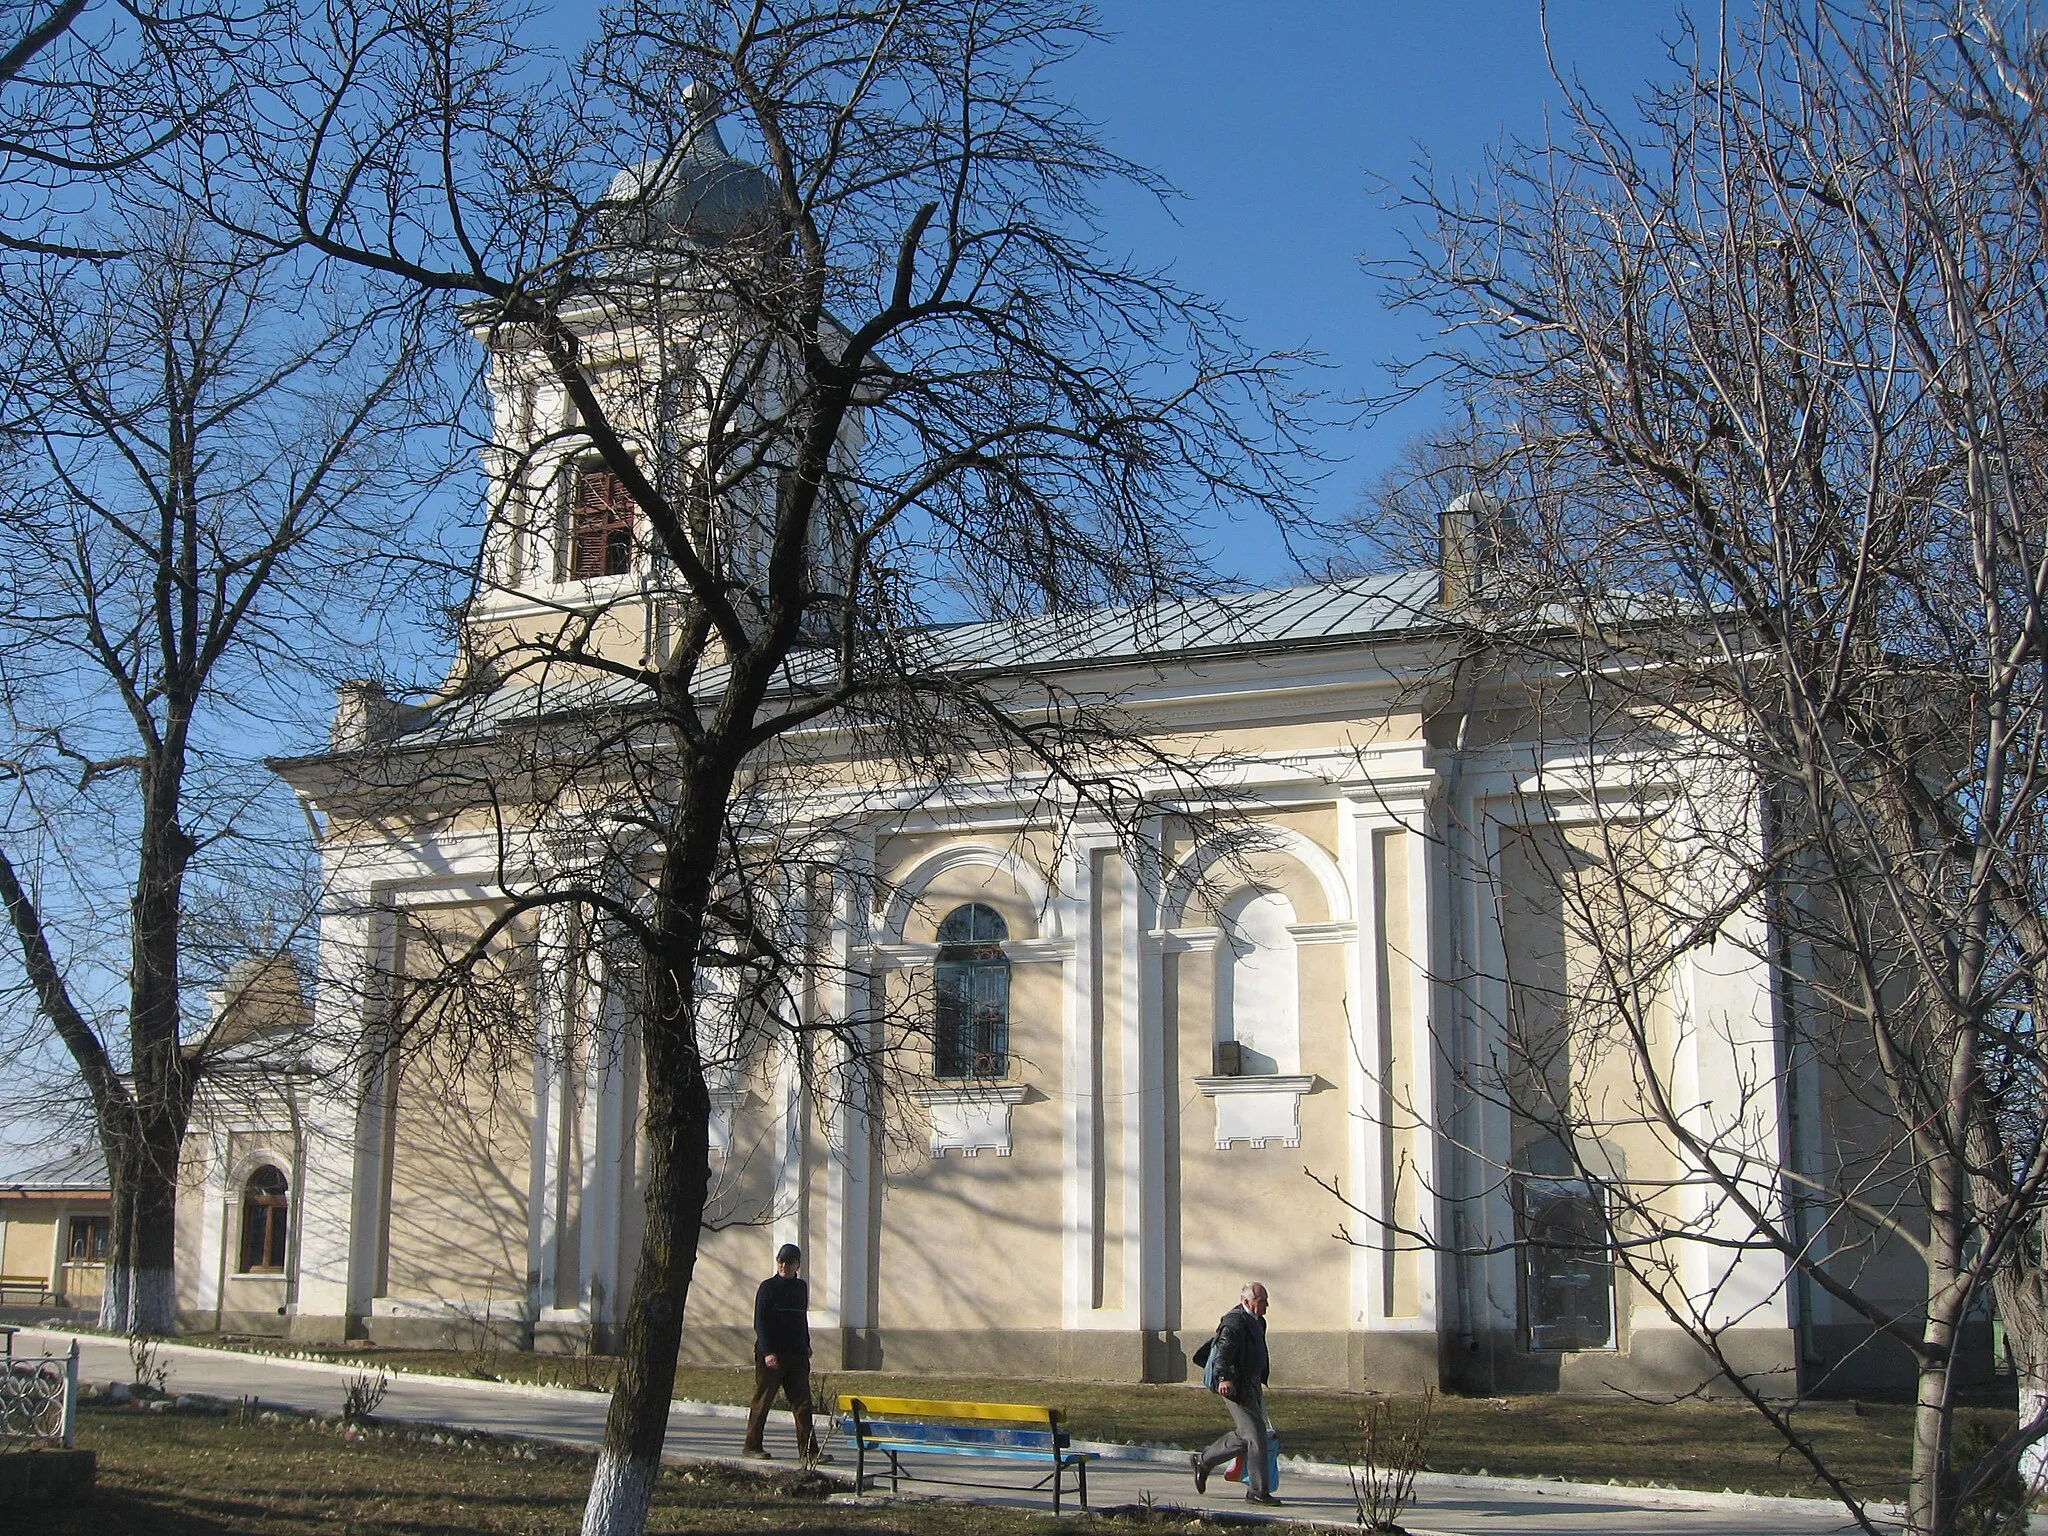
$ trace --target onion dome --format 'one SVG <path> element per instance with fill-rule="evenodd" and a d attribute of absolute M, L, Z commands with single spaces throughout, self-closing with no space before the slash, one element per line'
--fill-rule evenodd
<path fill-rule="evenodd" d="M 617 209 L 612 228 L 615 237 L 634 244 L 667 244 L 678 241 L 707 246 L 721 245 L 772 224 L 778 201 L 773 181 L 757 166 L 730 153 L 717 128 L 717 93 L 700 81 L 686 91 L 689 127 L 682 142 L 666 153 L 640 161 L 616 174 L 608 187 L 604 201 Z"/>

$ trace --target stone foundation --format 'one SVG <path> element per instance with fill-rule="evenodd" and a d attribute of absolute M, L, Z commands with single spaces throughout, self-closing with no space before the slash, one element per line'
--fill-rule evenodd
<path fill-rule="evenodd" d="M 1477 1395 L 1530 1393 L 1593 1397 L 1617 1394 L 1680 1395 L 1702 1391 L 1708 1396 L 1734 1395 L 1734 1387 L 1689 1336 L 1677 1329 L 1635 1329 L 1625 1349 L 1531 1354 L 1521 1347 L 1518 1333 L 1503 1331 L 1479 1334 L 1468 1350 L 1449 1340 L 1443 1380 L 1449 1390 Z M 1730 1330 L 1720 1341 L 1734 1368 L 1768 1396 L 1791 1398 L 1798 1392 L 1796 1335 L 1789 1329 Z"/>

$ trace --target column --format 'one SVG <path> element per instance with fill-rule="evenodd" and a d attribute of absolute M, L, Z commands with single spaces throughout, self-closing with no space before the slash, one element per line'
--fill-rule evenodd
<path fill-rule="evenodd" d="M 1095 863 L 1098 852 L 1118 846 L 1111 835 L 1076 832 L 1060 869 L 1053 903 L 1059 931 L 1072 946 L 1063 968 L 1062 1003 L 1062 1327 L 1071 1331 L 1100 1325 L 1096 1277 L 1096 1254 L 1101 1218 L 1095 1194 L 1098 1164 L 1099 1072 L 1094 1023 L 1096 1004 Z"/>
<path fill-rule="evenodd" d="M 1159 818 L 1148 818 L 1126 864 L 1123 898 L 1123 1020 L 1124 1080 L 1132 1097 L 1125 1123 L 1125 1205 L 1126 1305 L 1138 1328 L 1150 1335 L 1170 1326 L 1166 1233 L 1166 1095 L 1177 1079 L 1177 1064 L 1166 1061 L 1163 1015 L 1163 954 L 1159 945 L 1143 942 L 1157 925 L 1161 867 Z"/>
<path fill-rule="evenodd" d="M 396 918 L 389 906 L 367 888 L 322 915 L 315 999 L 315 1071 L 305 1114 L 303 1172 L 293 1217 L 298 1232 L 298 1293 L 293 1333 L 343 1333 L 348 1317 L 367 1314 L 382 1273 L 388 1085 L 379 1049 L 389 1010 L 388 979 L 395 947 Z M 350 1057 L 364 1055 L 366 1065 L 351 1070 Z"/>
<path fill-rule="evenodd" d="M 821 1328 L 841 1330 L 844 1368 L 858 1368 L 868 1363 L 854 1336 L 875 1326 L 874 1243 L 877 1209 L 867 1075 L 851 1041 L 842 1044 L 837 1067 L 839 1080 L 827 1127 L 829 1161 L 826 1175 L 825 1266 L 812 1271 L 822 1283 L 814 1317 Z M 854 960 L 866 950 L 872 846 L 864 840 L 845 849 L 833 887 L 831 924 L 822 948 L 816 1006 L 873 1050 L 873 1022 L 869 1016 L 869 973 Z"/>
<path fill-rule="evenodd" d="M 575 1074 L 583 1108 L 576 1127 L 581 1160 L 579 1215 L 579 1305 L 591 1325 L 593 1342 L 607 1337 L 621 1311 L 619 1247 L 624 1138 L 634 1129 L 624 1124 L 625 1035 L 627 1000 L 621 996 L 608 969 L 600 959 L 592 961 L 597 983 L 589 988 L 578 1016 L 588 1042 L 581 1054 L 581 1071 Z"/>

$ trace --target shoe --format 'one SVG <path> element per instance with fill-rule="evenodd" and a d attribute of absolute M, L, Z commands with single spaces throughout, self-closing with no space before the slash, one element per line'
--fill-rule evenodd
<path fill-rule="evenodd" d="M 1199 1454 L 1192 1454 L 1190 1460 L 1197 1494 L 1202 1495 L 1206 1493 L 1210 1470 L 1202 1461 Z"/>
<path fill-rule="evenodd" d="M 1248 1491 L 1246 1495 L 1247 1502 L 1264 1506 L 1281 1506 L 1284 1502 L 1272 1494 L 1253 1491 Z"/>
<path fill-rule="evenodd" d="M 773 1456 L 762 1447 L 743 1447 L 740 1455 L 748 1459 L 763 1460 L 772 1460 Z"/>
<path fill-rule="evenodd" d="M 836 1459 L 830 1452 L 814 1452 L 803 1459 L 805 1464 L 811 1466 L 835 1464 Z"/>

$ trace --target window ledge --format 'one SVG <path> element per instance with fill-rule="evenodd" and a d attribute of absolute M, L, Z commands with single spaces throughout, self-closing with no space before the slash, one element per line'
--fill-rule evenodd
<path fill-rule="evenodd" d="M 911 1096 L 928 1110 L 931 1119 L 930 1156 L 940 1159 L 947 1150 L 956 1150 L 965 1159 L 984 1149 L 993 1150 L 999 1158 L 1012 1155 L 1011 1108 L 1027 1098 L 1030 1089 L 1022 1084 L 975 1081 L 952 1085 L 919 1087 L 911 1090 Z"/>
<path fill-rule="evenodd" d="M 1289 1148 L 1300 1146 L 1299 1097 L 1313 1090 L 1317 1079 L 1311 1074 L 1256 1074 L 1236 1076 L 1202 1076 L 1194 1079 L 1199 1092 L 1215 1101 L 1216 1116 L 1215 1147 L 1221 1152 L 1239 1141 L 1259 1150 L 1276 1141 Z"/>
<path fill-rule="evenodd" d="M 1199 1076 L 1194 1080 L 1199 1091 L 1207 1096 L 1285 1092 L 1298 1095 L 1312 1091 L 1315 1083 L 1314 1074 L 1239 1074 L 1224 1076 Z"/>

